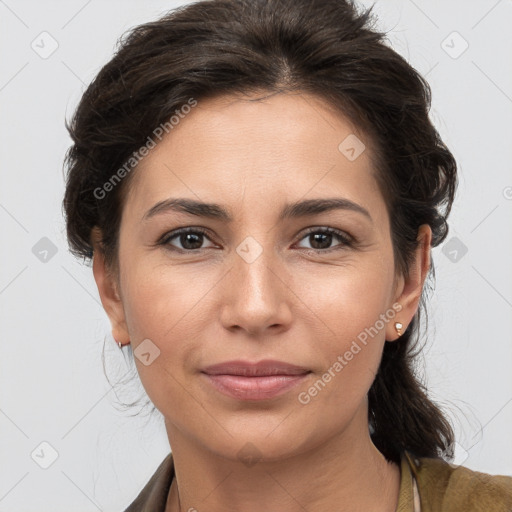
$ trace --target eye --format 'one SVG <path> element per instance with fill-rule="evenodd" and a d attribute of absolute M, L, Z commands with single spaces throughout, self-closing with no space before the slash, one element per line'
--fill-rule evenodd
<path fill-rule="evenodd" d="M 341 231 L 327 227 L 322 228 L 314 227 L 308 230 L 301 240 L 308 239 L 312 245 L 312 247 L 305 247 L 308 249 L 319 252 L 328 252 L 335 250 L 343 249 L 345 247 L 352 247 L 354 244 L 354 238 Z M 329 247 L 333 241 L 333 239 L 342 242 L 334 247 Z"/>
<path fill-rule="evenodd" d="M 187 227 L 178 229 L 164 235 L 158 243 L 167 247 L 168 249 L 180 252 L 190 252 L 215 247 L 213 243 L 209 246 L 203 247 L 204 240 L 206 239 L 211 241 L 208 235 L 208 231 L 199 227 Z M 328 252 L 354 246 L 355 240 L 353 237 L 341 231 L 327 227 L 311 227 L 303 236 L 300 240 L 309 239 L 312 246 L 303 248 L 318 252 Z M 341 242 L 331 248 L 331 244 L 336 240 Z M 176 246 L 172 241 L 176 239 L 180 246 Z"/>
<path fill-rule="evenodd" d="M 169 233 L 162 238 L 159 244 L 169 246 L 169 248 L 184 252 L 188 252 L 205 248 L 202 245 L 206 237 L 209 241 L 207 230 L 197 227 L 191 228 L 182 228 Z M 181 245 L 181 247 L 177 247 L 170 243 L 172 240 L 176 239 Z M 215 247 L 213 245 L 209 247 Z"/>

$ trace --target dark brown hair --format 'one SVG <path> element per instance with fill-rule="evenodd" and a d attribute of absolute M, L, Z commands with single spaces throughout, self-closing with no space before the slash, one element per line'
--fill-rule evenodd
<path fill-rule="evenodd" d="M 399 55 L 385 43 L 386 35 L 375 28 L 372 9 L 360 11 L 350 0 L 212 0 L 197 2 L 175 9 L 158 20 L 135 27 L 123 36 L 113 58 L 103 67 L 84 93 L 70 124 L 65 123 L 73 142 L 66 155 L 67 181 L 63 206 L 67 224 L 67 235 L 71 253 L 86 259 L 92 258 L 91 229 L 97 225 L 102 231 L 102 250 L 110 269 L 117 269 L 119 224 L 125 197 L 135 170 L 131 171 L 102 198 L 97 193 L 148 139 L 154 131 L 193 98 L 198 101 L 214 96 L 230 94 L 305 92 L 317 95 L 346 117 L 371 143 L 376 175 L 389 213 L 396 272 L 407 276 L 411 264 L 419 226 L 428 223 L 432 229 L 432 247 L 437 246 L 447 237 L 448 219 L 457 186 L 456 163 L 429 118 L 431 92 L 428 83 Z M 425 287 L 417 313 L 398 342 L 386 342 L 380 367 L 369 393 L 369 421 L 373 442 L 388 459 L 398 462 L 405 449 L 418 456 L 452 458 L 454 438 L 451 426 L 436 405 L 427 397 L 426 390 L 415 375 L 415 349 L 419 336 L 420 313 L 425 307 Z M 435 275 L 432 263 L 429 275 Z"/>

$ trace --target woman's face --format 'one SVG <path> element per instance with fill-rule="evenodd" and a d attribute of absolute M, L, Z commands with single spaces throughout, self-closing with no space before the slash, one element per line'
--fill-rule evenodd
<path fill-rule="evenodd" d="M 139 164 L 123 209 L 119 244 L 119 301 L 110 301 L 100 285 L 100 291 L 117 341 L 131 342 L 140 379 L 150 399 L 164 416 L 170 441 L 182 436 L 225 457 L 238 457 L 250 444 L 262 457 L 281 458 L 309 450 L 337 435 L 367 434 L 367 394 L 378 368 L 385 339 L 396 340 L 395 321 L 408 325 L 418 302 L 409 303 L 401 276 L 394 289 L 394 265 L 388 213 L 372 171 L 369 142 L 316 96 L 280 94 L 258 102 L 232 96 L 200 101 Z M 309 371 L 280 394 L 231 396 L 220 391 L 202 370 L 211 365 L 234 360 L 256 362 L 269 358 L 302 367 Z M 195 214 L 165 206 L 152 210 L 158 203 L 171 199 L 216 204 L 213 208 L 194 206 Z M 354 207 L 314 208 L 313 200 L 345 201 Z M 189 227 L 191 235 L 173 236 L 172 231 Z M 348 242 L 334 234 L 321 233 L 327 229 L 340 233 Z M 95 260 L 97 281 L 102 262 Z M 312 208 L 297 207 L 307 200 Z"/>

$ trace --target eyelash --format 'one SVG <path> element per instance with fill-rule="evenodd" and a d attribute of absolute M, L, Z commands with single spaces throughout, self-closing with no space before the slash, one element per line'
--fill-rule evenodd
<path fill-rule="evenodd" d="M 303 248 L 306 252 L 323 253 L 328 253 L 345 248 L 351 248 L 355 246 L 357 241 L 354 237 L 336 229 L 328 227 L 311 227 L 297 240 L 300 242 L 309 235 L 313 233 L 332 234 L 342 243 L 329 249 L 315 249 Z M 180 235 L 192 233 L 197 234 L 201 234 L 210 239 L 208 230 L 200 227 L 188 227 L 175 230 L 164 235 L 157 244 L 165 246 L 170 250 L 183 253 L 195 253 L 203 249 L 182 249 L 171 246 L 169 242 Z"/>

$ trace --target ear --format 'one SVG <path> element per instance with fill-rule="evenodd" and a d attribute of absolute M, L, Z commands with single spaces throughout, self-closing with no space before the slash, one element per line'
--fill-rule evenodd
<path fill-rule="evenodd" d="M 386 330 L 386 341 L 395 341 L 400 338 L 395 328 L 395 322 L 399 322 L 404 326 L 400 329 L 403 335 L 417 310 L 423 289 L 424 283 L 430 267 L 431 242 L 432 234 L 431 228 L 428 224 L 424 224 L 419 227 L 417 239 L 419 242 L 413 261 L 410 267 L 408 277 L 401 276 L 398 284 L 394 303 L 399 303 L 402 308 L 387 325 Z"/>
<path fill-rule="evenodd" d="M 91 232 L 93 247 L 93 272 L 103 307 L 110 320 L 112 328 L 112 334 L 116 342 L 120 342 L 124 345 L 129 343 L 130 339 L 125 319 L 125 315 L 123 305 L 119 293 L 117 280 L 111 271 L 106 265 L 103 253 L 101 249 L 101 230 L 96 225 Z"/>

